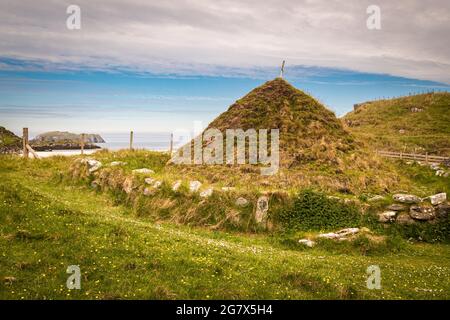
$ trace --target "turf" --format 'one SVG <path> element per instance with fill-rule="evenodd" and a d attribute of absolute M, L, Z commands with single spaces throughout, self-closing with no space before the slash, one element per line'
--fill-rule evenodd
<path fill-rule="evenodd" d="M 228 233 L 164 223 L 156 223 L 136 216 L 106 193 L 99 193 L 83 185 L 67 183 L 59 174 L 68 167 L 68 159 L 58 158 L 27 162 L 13 157 L 1 157 L 0 163 L 0 299 L 7 299 L 251 299 L 450 299 L 450 246 L 443 244 L 405 244 L 404 248 L 394 252 L 385 252 L 362 255 L 357 249 L 341 252 L 318 246 L 311 249 L 290 249 L 280 245 L 267 235 Z M 369 290 L 366 286 L 366 268 L 371 265 L 377 265 L 381 268 L 382 290 Z M 69 265 L 79 265 L 82 273 L 81 290 L 67 290 L 66 285 L 67 275 L 66 270 Z"/>

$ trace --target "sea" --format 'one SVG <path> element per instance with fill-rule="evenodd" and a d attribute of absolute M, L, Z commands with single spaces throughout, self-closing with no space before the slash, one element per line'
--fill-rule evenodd
<path fill-rule="evenodd" d="M 169 150 L 171 135 L 169 132 L 133 132 L 133 149 L 142 149 L 161 152 Z M 130 142 L 130 133 L 117 132 L 112 134 L 111 132 L 105 133 L 99 132 L 100 136 L 107 142 L 103 143 L 96 143 L 99 147 L 113 151 L 123 149 L 128 149 Z M 36 153 L 41 157 L 46 157 L 58 155 L 73 155 L 80 154 L 82 150 L 54 150 L 52 151 L 42 151 Z M 86 154 L 92 154 L 100 149 L 88 149 L 83 152 Z M 180 146 L 174 145 L 174 149 Z"/>

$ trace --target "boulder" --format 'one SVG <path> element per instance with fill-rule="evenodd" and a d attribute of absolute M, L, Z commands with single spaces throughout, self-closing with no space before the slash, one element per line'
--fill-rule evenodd
<path fill-rule="evenodd" d="M 100 161 L 93 159 L 82 159 L 81 161 L 82 163 L 86 163 L 88 167 L 88 172 L 91 173 L 95 172 L 96 171 L 102 167 L 102 163 Z"/>
<path fill-rule="evenodd" d="M 444 203 L 445 203 L 446 199 L 446 193 L 438 193 L 440 194 L 436 194 L 429 197 L 430 201 L 432 205 L 438 205 Z"/>
<path fill-rule="evenodd" d="M 394 221 L 396 216 L 397 212 L 393 211 L 386 211 L 384 212 L 383 212 L 378 215 L 379 219 L 379 222 L 385 223 L 389 222 Z"/>
<path fill-rule="evenodd" d="M 269 208 L 269 200 L 267 196 L 262 196 L 258 198 L 256 205 L 255 219 L 257 223 L 261 223 L 265 221 L 267 217 L 267 213 Z"/>
<path fill-rule="evenodd" d="M 181 185 L 182 183 L 182 181 L 181 180 L 177 180 L 172 186 L 172 190 L 175 191 L 177 191 Z"/>
<path fill-rule="evenodd" d="M 405 203 L 413 204 L 416 203 L 420 203 L 421 201 L 422 200 L 418 197 L 414 195 L 408 194 L 394 194 L 393 197 L 394 200 L 398 202 Z"/>
<path fill-rule="evenodd" d="M 213 188 L 209 188 L 205 190 L 200 193 L 200 197 L 205 198 L 206 198 L 210 197 L 213 193 Z"/>
<path fill-rule="evenodd" d="M 189 184 L 189 190 L 192 192 L 197 192 L 200 188 L 202 184 L 201 182 L 197 181 L 191 181 Z"/>
<path fill-rule="evenodd" d="M 237 198 L 235 204 L 238 206 L 243 207 L 247 205 L 248 204 L 248 200 L 242 197 L 238 197 L 240 198 Z"/>
<path fill-rule="evenodd" d="M 133 173 L 140 174 L 153 174 L 154 172 L 153 170 L 146 168 L 139 168 L 141 169 L 136 169 L 132 170 Z"/>
<path fill-rule="evenodd" d="M 122 161 L 114 161 L 110 163 L 110 166 L 120 166 L 127 165 L 127 163 Z"/>
<path fill-rule="evenodd" d="M 387 210 L 392 211 L 403 211 L 407 209 L 407 207 L 403 205 L 399 204 L 392 204 L 387 207 Z"/>
<path fill-rule="evenodd" d="M 435 209 L 436 216 L 439 218 L 447 218 L 447 217 L 450 213 L 450 205 L 448 204 L 439 204 Z"/>
<path fill-rule="evenodd" d="M 298 242 L 301 244 L 303 244 L 307 246 L 308 247 L 313 247 L 315 246 L 315 242 L 311 240 L 307 239 L 300 239 Z"/>
<path fill-rule="evenodd" d="M 428 205 L 414 205 L 410 207 L 410 217 L 416 220 L 425 221 L 427 221 L 435 218 L 435 211 L 433 207 Z"/>
<path fill-rule="evenodd" d="M 396 219 L 396 223 L 401 224 L 411 224 L 415 223 L 414 219 L 413 219 L 407 214 L 400 214 Z"/>

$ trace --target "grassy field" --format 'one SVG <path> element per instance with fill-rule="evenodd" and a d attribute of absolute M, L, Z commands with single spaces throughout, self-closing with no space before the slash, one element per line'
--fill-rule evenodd
<path fill-rule="evenodd" d="M 214 231 L 153 221 L 145 217 L 137 217 L 128 206 L 124 206 L 109 194 L 98 192 L 83 184 L 69 183 L 60 177 L 60 173 L 68 168 L 71 159 L 60 157 L 29 162 L 17 158 L 1 157 L 0 162 L 0 280 L 0 299 L 240 299 L 450 299 L 450 246 L 445 244 L 403 243 L 394 250 L 368 251 L 355 246 L 326 244 L 310 248 L 291 248 L 280 243 L 275 235 Z M 69 265 L 79 265 L 82 273 L 81 290 L 67 290 L 66 285 L 67 275 L 66 270 Z M 369 290 L 366 286 L 366 268 L 371 265 L 378 265 L 381 270 L 381 290 Z"/>

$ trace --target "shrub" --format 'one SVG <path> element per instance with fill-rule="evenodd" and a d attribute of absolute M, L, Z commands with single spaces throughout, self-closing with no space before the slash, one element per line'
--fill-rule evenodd
<path fill-rule="evenodd" d="M 329 198 L 324 194 L 308 190 L 302 190 L 295 198 L 292 205 L 287 208 L 281 210 L 278 216 L 279 221 L 284 231 L 305 231 L 314 230 L 333 229 L 347 227 L 354 227 L 360 224 L 361 216 L 357 207 L 354 205 L 342 203 L 340 200 Z"/>
<path fill-rule="evenodd" d="M 432 243 L 439 242 L 450 243 L 450 216 L 445 217 L 438 220 L 433 223 L 427 222 L 417 222 L 411 225 L 400 225 L 396 224 L 391 226 L 390 232 L 394 234 L 398 234 L 408 239 L 410 238 L 421 241 Z"/>

